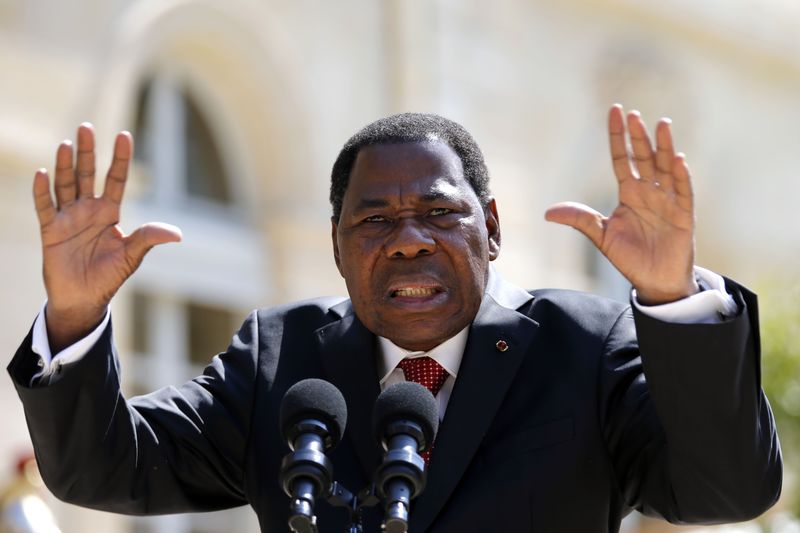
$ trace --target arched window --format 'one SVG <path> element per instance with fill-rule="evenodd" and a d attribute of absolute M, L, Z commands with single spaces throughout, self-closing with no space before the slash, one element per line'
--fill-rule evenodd
<path fill-rule="evenodd" d="M 135 123 L 135 134 L 138 140 L 135 159 L 143 167 L 148 178 L 145 195 L 164 201 L 188 201 L 197 200 L 230 207 L 234 202 L 232 194 L 232 184 L 214 131 L 192 92 L 186 85 L 166 78 L 156 77 L 142 84 L 138 92 Z"/>
<path fill-rule="evenodd" d="M 136 96 L 134 113 L 135 163 L 132 176 L 136 181 L 131 205 L 126 207 L 131 227 L 153 219 L 176 224 L 184 231 L 184 241 L 178 245 L 160 248 L 148 257 L 144 265 L 124 288 L 125 330 L 129 359 L 126 364 L 124 389 L 130 395 L 149 392 L 163 386 L 180 383 L 199 375 L 215 354 L 224 350 L 249 310 L 264 304 L 269 284 L 263 257 L 263 238 L 256 228 L 248 226 L 238 176 L 228 170 L 233 167 L 220 140 L 220 125 L 211 119 L 212 105 L 197 97 L 192 85 L 171 73 L 151 77 L 141 84 Z M 246 509 L 199 515 L 184 515 L 132 519 L 133 530 L 145 533 L 175 533 L 239 531 L 257 531 L 254 514 Z"/>

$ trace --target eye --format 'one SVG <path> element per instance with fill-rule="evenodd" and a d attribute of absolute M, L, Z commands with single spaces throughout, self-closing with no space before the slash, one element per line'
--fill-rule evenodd
<path fill-rule="evenodd" d="M 363 222 L 374 223 L 385 222 L 389 220 L 384 216 L 382 215 L 372 215 L 365 218 Z"/>
<path fill-rule="evenodd" d="M 452 213 L 452 209 L 440 207 L 438 208 L 434 208 L 432 209 L 427 213 L 431 216 L 441 216 L 446 215 Z"/>

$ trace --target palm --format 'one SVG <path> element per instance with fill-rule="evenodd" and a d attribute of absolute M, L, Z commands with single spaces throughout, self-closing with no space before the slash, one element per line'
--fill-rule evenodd
<path fill-rule="evenodd" d="M 569 225 L 583 232 L 637 290 L 641 299 L 653 303 L 671 301 L 685 296 L 696 290 L 692 274 L 694 258 L 694 219 L 692 193 L 688 171 L 682 154 L 675 154 L 668 120 L 659 121 L 656 132 L 657 144 L 654 152 L 643 123 L 637 113 L 628 114 L 628 130 L 630 134 L 632 153 L 628 153 L 622 107 L 614 106 L 609 117 L 609 129 L 612 159 L 619 187 L 619 204 L 608 218 L 585 205 L 568 202 L 551 207 L 546 214 L 549 220 Z"/>
<path fill-rule="evenodd" d="M 128 132 L 117 135 L 112 163 L 108 172 L 102 196 L 94 195 L 95 166 L 94 135 L 91 126 L 86 123 L 78 129 L 78 149 L 75 163 L 71 142 L 65 141 L 58 148 L 54 183 L 55 203 L 51 194 L 48 173 L 43 169 L 37 172 L 34 181 L 34 197 L 41 230 L 44 280 L 48 296 L 47 316 L 51 347 L 78 337 L 100 317 L 118 289 L 136 269 L 149 249 L 158 244 L 180 240 L 180 231 L 174 227 L 157 223 L 146 224 L 126 237 L 118 225 L 120 208 L 132 152 L 132 140 Z"/>
<path fill-rule="evenodd" d="M 116 224 L 119 211 L 116 205 L 102 198 L 87 198 L 74 202 L 61 210 L 49 224 L 41 228 L 44 262 L 44 275 L 48 293 L 55 292 L 62 298 L 74 304 L 84 302 L 108 302 L 117 288 L 129 277 L 135 267 L 126 254 L 124 237 Z"/>

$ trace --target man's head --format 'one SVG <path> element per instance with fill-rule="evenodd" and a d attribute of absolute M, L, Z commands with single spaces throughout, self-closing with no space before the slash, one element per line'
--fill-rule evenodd
<path fill-rule="evenodd" d="M 363 128 L 349 139 L 340 152 L 333 166 L 331 178 L 330 201 L 333 211 L 333 217 L 338 221 L 341 211 L 342 201 L 347 189 L 353 164 L 360 150 L 367 146 L 377 144 L 396 144 L 434 140 L 438 140 L 450 146 L 460 159 L 463 167 L 464 176 L 474 191 L 482 206 L 486 206 L 492 196 L 489 190 L 489 175 L 481 150 L 469 132 L 458 123 L 434 114 L 404 113 L 383 118 L 371 123 Z"/>
<path fill-rule="evenodd" d="M 440 117 L 421 115 L 399 115 L 372 124 L 351 138 L 334 166 L 331 197 L 333 205 L 332 236 L 336 264 L 346 282 L 356 315 L 373 332 L 411 350 L 428 350 L 454 335 L 473 320 L 479 308 L 488 276 L 488 264 L 499 254 L 500 234 L 496 206 L 488 191 L 487 174 L 480 151 L 465 129 Z M 472 180 L 467 177 L 467 165 L 472 169 Z"/>

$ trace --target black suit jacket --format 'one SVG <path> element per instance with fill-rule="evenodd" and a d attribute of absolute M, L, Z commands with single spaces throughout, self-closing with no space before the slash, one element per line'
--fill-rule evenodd
<path fill-rule="evenodd" d="M 729 282 L 743 312 L 738 316 L 715 325 L 675 325 L 643 316 L 616 302 L 572 291 L 546 290 L 527 293 L 494 277 L 470 330 L 466 350 L 431 461 L 426 491 L 411 506 L 411 532 L 617 532 L 621 518 L 633 508 L 677 522 L 713 522 L 743 520 L 758 515 L 778 499 L 781 483 L 781 458 L 772 414 L 760 387 L 756 301 L 753 295 Z M 317 377 L 329 380 L 343 392 L 349 409 L 346 436 L 331 454 L 335 478 L 354 492 L 366 486 L 381 456 L 370 429 L 371 408 L 379 392 L 376 365 L 376 339 L 353 314 L 349 300 L 319 299 L 253 312 L 225 351 L 214 359 L 203 375 L 181 386 L 126 400 L 119 391 L 120 372 L 108 328 L 91 352 L 42 383 L 29 384 L 37 369 L 28 337 L 9 366 L 23 404 L 44 480 L 57 497 L 80 505 L 130 514 L 200 511 L 249 504 L 256 510 L 263 531 L 286 531 L 287 499 L 278 485 L 279 463 L 288 450 L 278 431 L 279 402 L 288 388 L 302 378 Z M 317 510 L 321 532 L 344 532 L 348 513 L 318 501 Z M 380 510 L 365 513 L 365 532 L 379 532 Z M 505 340 L 510 349 L 500 352 L 496 341 Z"/>

